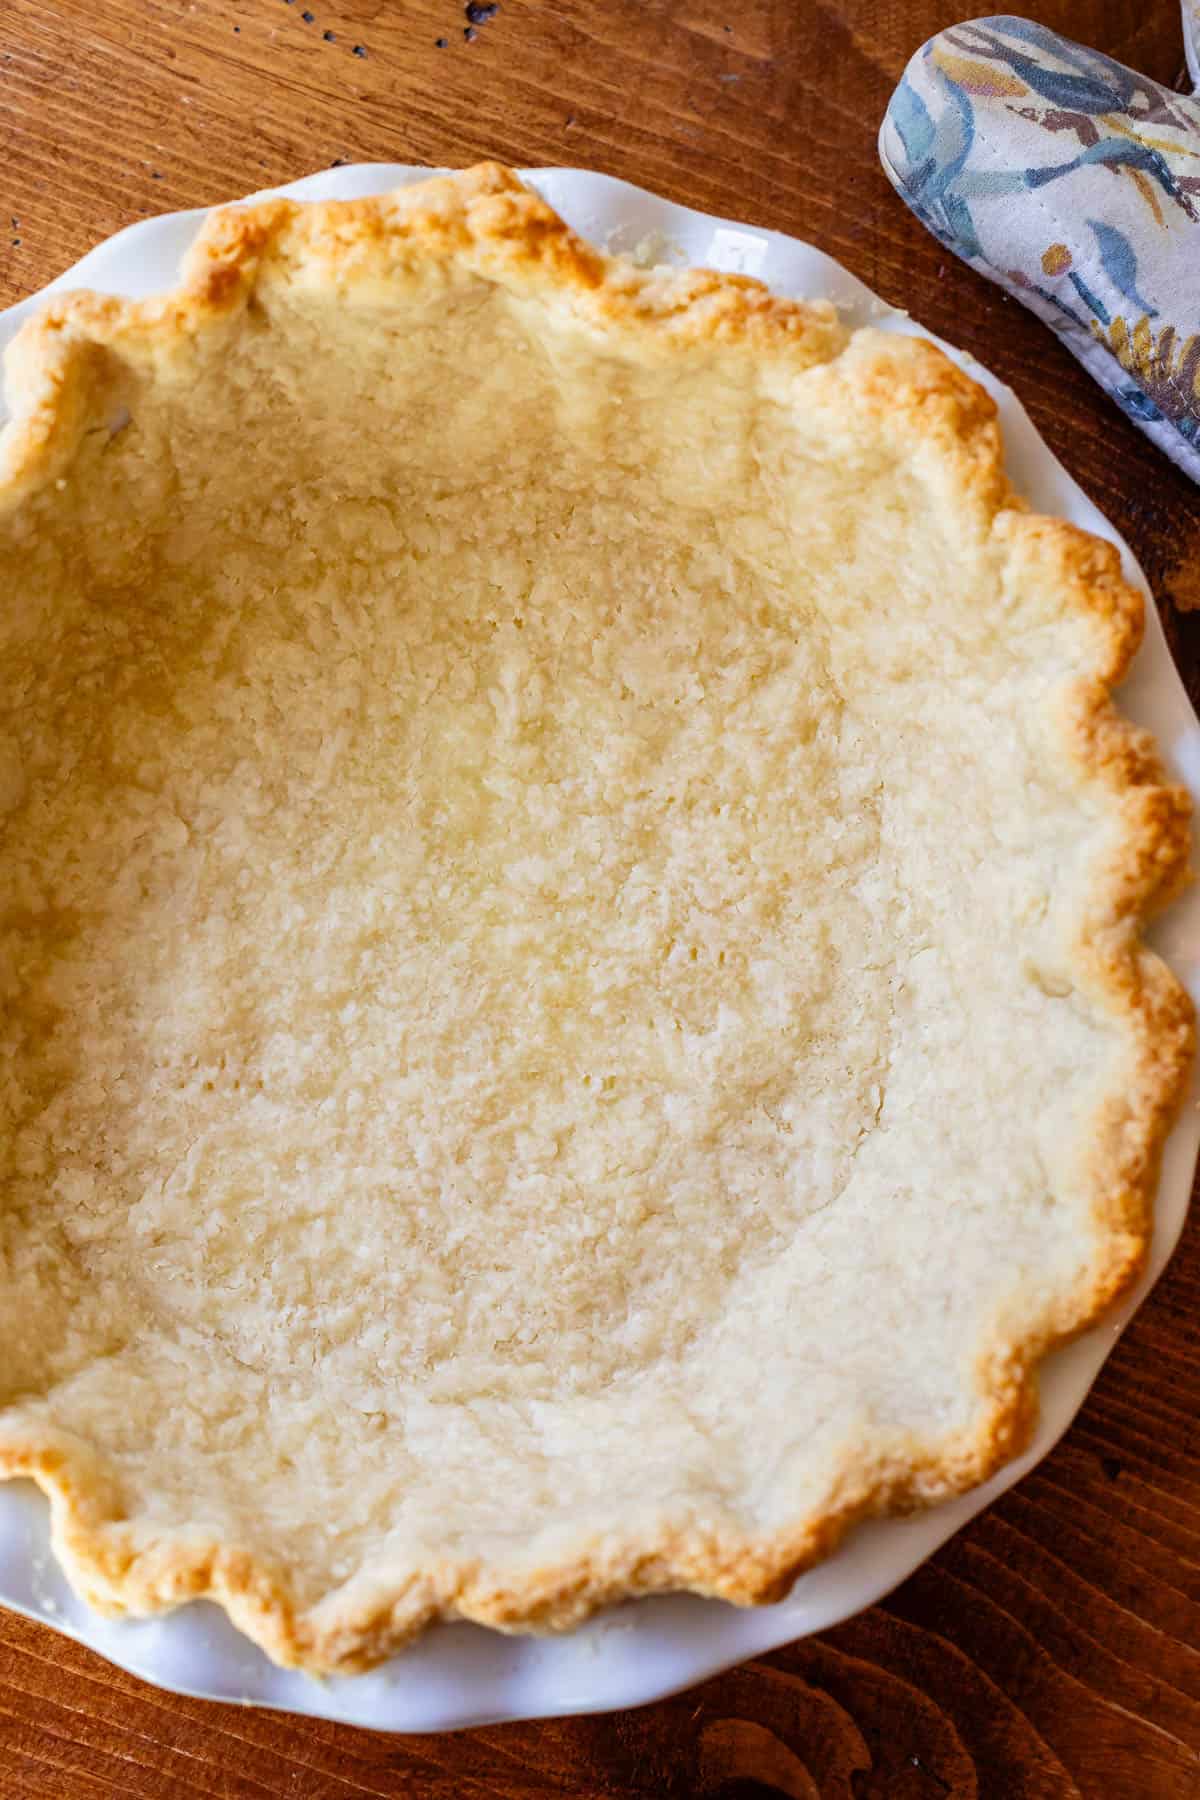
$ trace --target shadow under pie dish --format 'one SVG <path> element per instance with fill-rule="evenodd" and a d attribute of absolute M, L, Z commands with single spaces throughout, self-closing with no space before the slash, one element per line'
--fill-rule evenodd
<path fill-rule="evenodd" d="M 13 351 L 3 502 L 5 1138 L 0 1459 L 51 1493 L 58 1554 L 93 1604 L 144 1612 L 209 1592 L 276 1658 L 318 1669 L 364 1667 L 437 1615 L 520 1628 L 564 1627 L 618 1595 L 682 1587 L 744 1601 L 773 1598 L 859 1515 L 939 1498 L 981 1479 L 1024 1440 L 1037 1357 L 1121 1292 L 1141 1265 L 1156 1163 L 1190 1051 L 1188 1004 L 1136 933 L 1183 871 L 1187 805 L 1107 697 L 1137 643 L 1141 609 L 1107 545 L 1022 511 L 1003 481 L 990 401 L 929 345 L 860 331 L 732 277 L 633 272 L 587 248 L 509 174 L 489 168 L 366 203 L 255 206 L 211 221 L 176 296 L 138 305 L 79 296 L 56 302 Z"/>

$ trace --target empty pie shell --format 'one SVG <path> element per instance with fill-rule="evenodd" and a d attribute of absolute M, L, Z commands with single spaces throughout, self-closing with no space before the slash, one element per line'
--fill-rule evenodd
<path fill-rule="evenodd" d="M 1026 511 L 1006 483 L 991 401 L 931 344 L 863 330 L 730 275 L 635 270 L 585 245 L 510 172 L 490 165 L 373 200 L 307 205 L 275 200 L 212 216 L 173 295 L 137 303 L 80 293 L 52 300 L 8 353 L 12 418 L 0 443 L 0 1143 L 0 1476 L 32 1476 L 51 1498 L 56 1553 L 94 1607 L 143 1615 L 209 1595 L 278 1662 L 326 1671 L 366 1668 L 438 1617 L 559 1630 L 618 1597 L 682 1588 L 743 1603 L 773 1600 L 861 1517 L 930 1503 L 980 1482 L 1027 1441 L 1040 1358 L 1124 1293 L 1144 1262 L 1159 1156 L 1192 1054 L 1191 1006 L 1138 931 L 1185 876 L 1189 803 L 1109 697 L 1139 642 L 1142 603 L 1108 544 Z"/>

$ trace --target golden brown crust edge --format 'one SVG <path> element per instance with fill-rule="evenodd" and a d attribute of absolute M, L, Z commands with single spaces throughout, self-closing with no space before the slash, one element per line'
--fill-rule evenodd
<path fill-rule="evenodd" d="M 774 1600 L 863 1517 L 926 1505 L 979 1484 L 1024 1446 L 1036 1415 L 1036 1367 L 1046 1353 L 1087 1326 L 1134 1282 L 1143 1267 L 1160 1154 L 1185 1085 L 1193 1049 L 1193 1009 L 1173 975 L 1138 939 L 1142 922 L 1177 891 L 1187 871 L 1190 805 L 1186 791 L 1167 782 L 1153 742 L 1118 713 L 1110 696 L 1141 640 L 1142 598 L 1123 581 L 1115 551 L 1069 525 L 1028 515 L 1004 479 L 993 403 L 937 349 L 919 340 L 875 337 L 855 369 L 862 398 L 884 430 L 900 427 L 937 451 L 963 500 L 983 507 L 1011 566 L 1051 583 L 1097 625 L 1096 671 L 1073 691 L 1063 718 L 1064 743 L 1082 781 L 1108 791 L 1115 829 L 1111 851 L 1096 875 L 1074 950 L 1077 980 L 1125 1026 L 1131 1050 L 1126 1078 L 1100 1109 L 1089 1167 L 1097 1246 L 1086 1278 L 1039 1321 L 998 1335 L 977 1369 L 983 1416 L 974 1430 L 848 1474 L 822 1514 L 764 1539 L 676 1530 L 653 1542 L 594 1541 L 568 1564 L 529 1570 L 505 1586 L 477 1564 L 447 1562 L 299 1611 L 284 1576 L 236 1547 L 182 1536 L 144 1541 L 124 1522 L 104 1469 L 90 1449 L 62 1434 L 24 1441 L 0 1436 L 0 1477 L 31 1476 L 51 1499 L 54 1545 L 86 1597 L 101 1610 L 145 1614 L 207 1596 L 278 1662 L 330 1673 L 369 1668 L 437 1618 L 462 1617 L 507 1630 L 565 1630 L 611 1600 L 683 1588 L 745 1604 Z M 0 445 L 0 507 L 52 479 L 70 456 L 86 421 L 92 371 L 106 343 L 155 361 L 183 339 L 238 311 L 273 261 L 344 283 L 379 280 L 415 257 L 464 256 L 495 280 L 562 297 L 599 327 L 637 333 L 652 355 L 707 342 L 737 343 L 800 367 L 831 360 L 847 341 L 830 308 L 780 300 L 749 279 L 698 272 L 664 277 L 636 275 L 583 243 L 507 169 L 485 165 L 377 200 L 304 207 L 282 200 L 213 214 L 190 255 L 179 292 L 141 304 L 80 294 L 56 300 L 19 336 L 10 368 L 14 417 Z"/>

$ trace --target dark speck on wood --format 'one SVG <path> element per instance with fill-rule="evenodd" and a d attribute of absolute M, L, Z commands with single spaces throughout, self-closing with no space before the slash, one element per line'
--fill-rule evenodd
<path fill-rule="evenodd" d="M 323 41 L 331 43 L 336 42 L 336 37 L 334 32 L 330 30 L 323 31 Z"/>
<path fill-rule="evenodd" d="M 917 1755 L 913 1754 L 908 1758 L 909 1766 L 918 1772 L 925 1780 L 927 1784 L 932 1783 L 936 1792 L 948 1796 L 952 1791 L 947 1783 Z"/>
<path fill-rule="evenodd" d="M 365 47 L 360 44 L 353 45 L 353 55 L 358 58 L 363 59 L 367 58 L 367 51 Z"/>
<path fill-rule="evenodd" d="M 466 26 L 463 31 L 463 36 L 466 42 L 470 43 L 475 41 L 477 36 L 476 30 L 471 26 Z"/>
<path fill-rule="evenodd" d="M 446 37 L 439 37 L 435 42 L 436 48 L 443 49 L 448 47 L 449 41 Z"/>
<path fill-rule="evenodd" d="M 464 10 L 469 23 L 476 26 L 484 24 L 493 19 L 500 9 L 498 0 L 491 0 L 491 3 L 482 3 L 482 0 L 467 0 Z"/>
<path fill-rule="evenodd" d="M 301 15 L 303 21 L 307 23 L 313 23 L 315 20 L 315 16 L 312 12 L 305 10 Z"/>

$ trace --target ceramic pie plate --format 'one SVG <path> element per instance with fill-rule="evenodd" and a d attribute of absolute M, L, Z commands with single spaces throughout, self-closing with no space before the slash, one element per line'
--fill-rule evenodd
<path fill-rule="evenodd" d="M 800 1579 L 784 1602 L 746 1611 L 689 1596 L 654 1598 L 613 1609 L 566 1636 L 514 1639 L 468 1624 L 441 1625 L 371 1674 L 325 1681 L 278 1668 L 236 1631 L 217 1607 L 200 1603 L 149 1621 L 113 1621 L 92 1614 L 73 1596 L 49 1552 L 45 1503 L 29 1482 L 0 1485 L 0 1602 L 65 1631 L 130 1671 L 165 1687 L 206 1697 L 270 1706 L 387 1730 L 430 1731 L 519 1718 L 611 1709 L 647 1702 L 798 1637 L 829 1627 L 878 1599 L 1046 1454 L 1073 1418 L 1118 1336 L 1170 1256 L 1184 1223 L 1200 1134 L 1200 1108 L 1193 1088 L 1165 1151 L 1148 1272 L 1126 1304 L 1043 1366 L 1041 1422 L 1029 1450 L 981 1488 L 923 1515 L 874 1523 L 855 1530 L 833 1557 Z M 594 242 L 648 261 L 694 264 L 758 276 L 779 293 L 833 300 L 850 322 L 908 334 L 919 330 L 830 258 L 796 239 L 691 211 L 623 183 L 590 172 L 554 169 L 527 172 L 527 177 L 569 224 Z M 1013 483 L 1040 512 L 1061 516 L 1117 544 L 1130 579 L 1146 585 L 1128 549 L 1042 443 L 1016 397 L 970 359 L 943 345 L 997 399 Z M 170 214 L 133 226 L 97 248 L 50 286 L 85 287 L 137 297 L 170 287 L 204 213 Z M 1124 711 L 1155 734 L 1171 767 L 1200 803 L 1200 731 L 1150 605 L 1144 646 L 1120 697 Z M 277 191 L 302 199 L 353 198 L 422 179 L 429 171 L 404 165 L 363 165 L 326 171 Z M 1185 896 L 1149 936 L 1200 1002 L 1200 886 Z M 41 300 L 40 294 L 0 315 L 0 348 Z"/>

